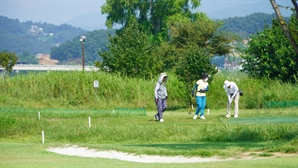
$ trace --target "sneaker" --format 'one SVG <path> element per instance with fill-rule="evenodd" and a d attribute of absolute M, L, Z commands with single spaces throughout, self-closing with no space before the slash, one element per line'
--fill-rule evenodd
<path fill-rule="evenodd" d="M 202 116 L 199 118 L 204 120 L 207 119 L 203 116 Z"/>
<path fill-rule="evenodd" d="M 197 119 L 198 116 L 196 114 L 193 118 L 193 119 Z"/>
<path fill-rule="evenodd" d="M 230 118 L 231 117 L 228 113 L 225 117 L 226 118 Z"/>
<path fill-rule="evenodd" d="M 160 119 L 160 122 L 164 122 L 164 120 L 162 119 Z"/>
<path fill-rule="evenodd" d="M 158 114 L 154 115 L 155 120 L 159 120 L 159 117 L 156 115 Z"/>
<path fill-rule="evenodd" d="M 234 115 L 234 118 L 238 118 L 238 115 Z"/>

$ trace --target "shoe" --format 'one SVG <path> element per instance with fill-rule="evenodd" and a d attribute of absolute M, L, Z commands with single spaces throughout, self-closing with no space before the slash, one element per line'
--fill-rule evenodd
<path fill-rule="evenodd" d="M 234 118 L 238 118 L 238 115 L 234 115 Z"/>
<path fill-rule="evenodd" d="M 160 122 L 164 122 L 164 120 L 162 119 L 160 119 Z"/>
<path fill-rule="evenodd" d="M 156 115 L 158 114 L 154 115 L 155 120 L 159 120 L 159 117 Z"/>
<path fill-rule="evenodd" d="M 226 118 L 230 118 L 231 116 L 227 114 L 225 117 Z"/>
<path fill-rule="evenodd" d="M 207 119 L 203 116 L 202 116 L 199 118 L 204 120 Z"/>
<path fill-rule="evenodd" d="M 193 119 L 197 119 L 198 116 L 196 114 L 193 118 Z"/>

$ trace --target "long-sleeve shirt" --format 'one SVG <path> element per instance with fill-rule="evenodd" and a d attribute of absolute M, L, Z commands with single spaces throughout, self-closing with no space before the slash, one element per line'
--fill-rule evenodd
<path fill-rule="evenodd" d="M 161 75 L 158 80 L 156 84 L 156 86 L 154 92 L 155 99 L 159 98 L 162 99 L 166 99 L 167 95 L 168 97 L 167 93 L 166 84 L 166 80 L 164 83 L 163 81 L 163 77 L 164 79 L 165 75 Z"/>
<path fill-rule="evenodd" d="M 229 98 L 234 98 L 239 90 L 237 84 L 236 86 L 235 82 L 230 82 L 230 87 L 228 88 L 225 84 L 223 87 L 227 94 L 229 100 L 231 99 Z"/>

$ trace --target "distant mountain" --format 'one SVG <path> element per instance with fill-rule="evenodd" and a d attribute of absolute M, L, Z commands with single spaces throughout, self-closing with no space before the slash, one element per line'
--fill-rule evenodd
<path fill-rule="evenodd" d="M 254 13 L 258 13 L 273 14 L 274 12 L 275 11 L 271 8 L 273 7 L 264 7 L 262 2 L 256 2 L 256 3 L 244 5 L 238 5 L 220 10 L 211 13 L 207 13 L 207 16 L 212 19 L 226 19 L 232 17 L 244 17 L 248 15 L 250 15 Z M 286 10 L 282 8 L 281 7 L 282 14 L 283 16 L 288 17 L 292 14 L 292 11 L 290 10 Z M 268 2 L 269 4 L 269 1 Z"/>
<path fill-rule="evenodd" d="M 66 22 L 66 23 L 76 27 L 79 27 L 85 30 L 92 31 L 94 30 L 107 29 L 106 25 L 105 27 L 106 15 L 101 14 L 101 12 L 89 12 L 82 15 L 80 15 L 67 21 Z"/>
<path fill-rule="evenodd" d="M 81 35 L 87 32 L 87 30 L 85 30 L 71 26 L 72 25 L 63 24 L 59 26 L 47 23 L 33 23 L 32 21 L 22 22 L 22 23 L 17 19 L 10 19 L 4 16 L 0 16 L 0 51 L 4 51 L 13 52 L 19 54 L 23 52 L 27 52 L 34 55 L 41 53 L 45 54 L 49 54 L 53 46 L 57 46 L 69 40 L 71 40 L 76 36 Z"/>

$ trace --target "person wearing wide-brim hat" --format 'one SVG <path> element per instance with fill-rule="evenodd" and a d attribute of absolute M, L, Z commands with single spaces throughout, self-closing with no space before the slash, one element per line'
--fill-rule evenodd
<path fill-rule="evenodd" d="M 161 73 L 155 87 L 154 92 L 154 99 L 156 104 L 157 110 L 157 114 L 154 115 L 154 117 L 155 119 L 161 121 L 159 122 L 164 122 L 163 115 L 163 114 L 167 108 L 167 102 L 168 96 L 167 91 L 166 84 L 168 77 L 166 73 Z"/>
<path fill-rule="evenodd" d="M 227 112 L 225 116 L 227 118 L 231 117 L 231 113 L 230 112 L 232 101 L 234 100 L 235 105 L 234 114 L 234 118 L 238 118 L 239 108 L 238 110 L 238 105 L 240 96 L 238 87 L 235 82 L 231 82 L 231 81 L 226 80 L 224 81 L 224 85 L 223 87 L 226 92 L 228 98 L 227 105 Z"/>
<path fill-rule="evenodd" d="M 207 119 L 204 116 L 204 112 L 206 104 L 206 93 L 209 89 L 208 78 L 209 80 L 210 75 L 206 74 L 208 73 L 203 73 L 201 77 L 202 78 L 198 80 L 194 86 L 192 90 L 192 95 L 193 97 L 196 96 L 196 100 L 197 106 L 195 114 L 193 117 L 193 119 L 197 119 L 197 118 L 200 112 L 200 119 Z"/>

